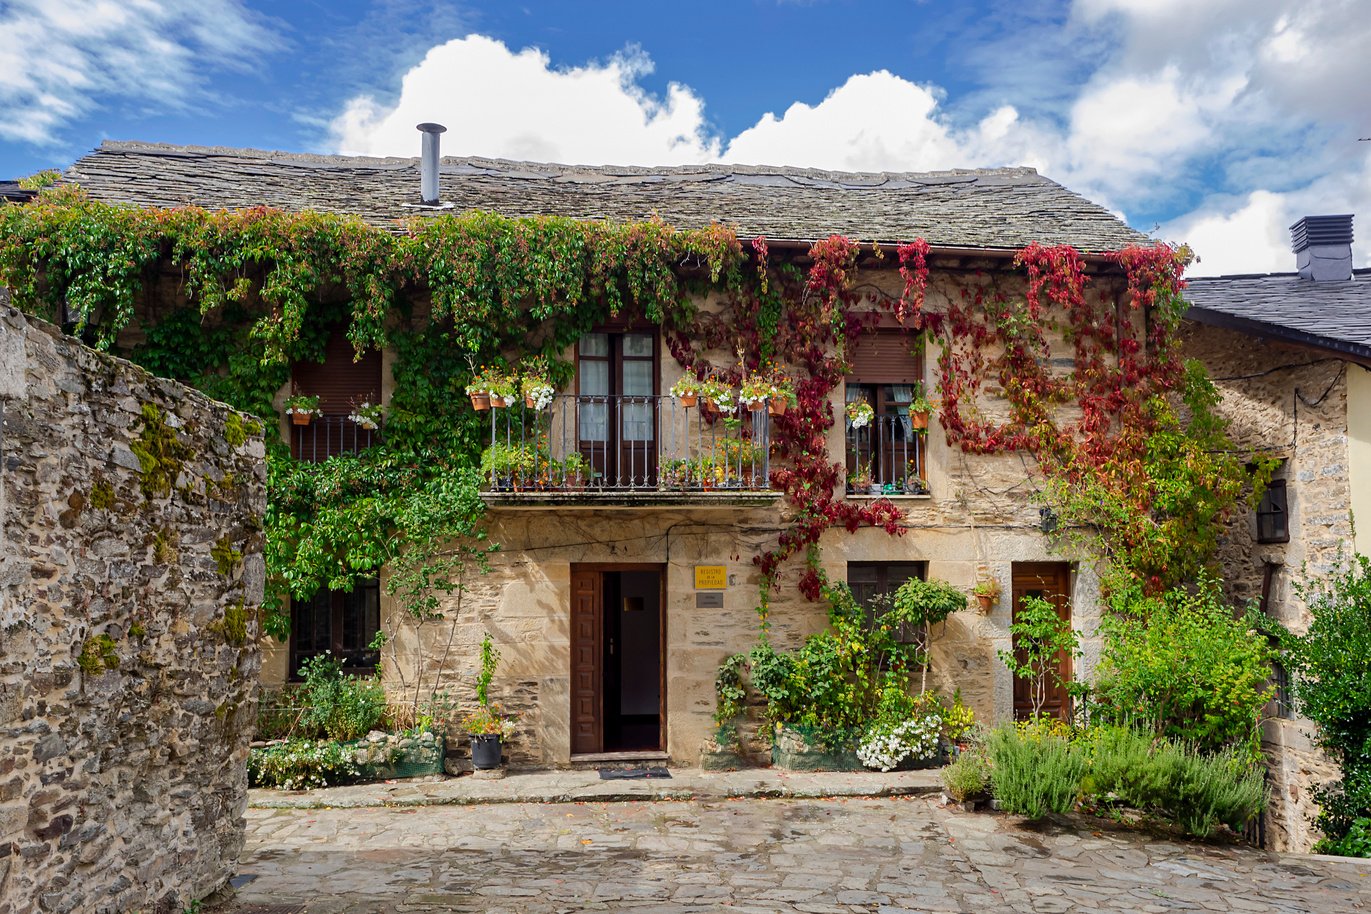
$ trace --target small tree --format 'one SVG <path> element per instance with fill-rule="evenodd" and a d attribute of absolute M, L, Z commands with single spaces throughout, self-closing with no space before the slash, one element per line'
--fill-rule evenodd
<path fill-rule="evenodd" d="M 920 647 L 922 671 L 920 693 L 926 692 L 931 646 L 931 626 L 946 619 L 951 613 L 965 608 L 967 597 L 960 591 L 944 581 L 911 579 L 900 586 L 894 594 L 891 611 L 882 616 L 878 623 L 887 625 L 909 624 L 918 626 L 922 629 Z"/>
<path fill-rule="evenodd" d="M 1031 686 L 1032 714 L 1035 719 L 1039 717 L 1047 696 L 1048 684 L 1055 682 L 1058 686 L 1070 690 L 1071 684 L 1060 675 L 1057 659 L 1062 652 L 1073 658 L 1079 655 L 1079 635 L 1071 626 L 1069 621 L 1061 617 L 1052 603 L 1042 597 L 1026 596 L 1020 600 L 1010 631 L 1014 638 L 1015 650 L 999 651 L 998 655 L 1014 676 L 1029 681 Z"/>
<path fill-rule="evenodd" d="M 1295 692 L 1300 712 L 1318 725 L 1317 742 L 1341 765 L 1342 781 L 1324 786 L 1317 795 L 1322 808 L 1316 823 L 1327 837 L 1319 847 L 1328 852 L 1360 855 L 1367 843 L 1344 841 L 1354 829 L 1364 833 L 1371 821 L 1371 665 L 1366 662 L 1371 653 L 1371 559 L 1358 554 L 1350 560 L 1340 560 L 1335 570 L 1324 579 L 1306 582 L 1297 589 L 1313 617 L 1306 635 L 1293 640 L 1291 656 L 1296 673 Z"/>

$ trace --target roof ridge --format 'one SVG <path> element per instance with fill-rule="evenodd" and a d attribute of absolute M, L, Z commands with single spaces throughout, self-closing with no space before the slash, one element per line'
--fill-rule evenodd
<path fill-rule="evenodd" d="M 618 176 L 670 174 L 727 174 L 797 176 L 826 180 L 853 178 L 875 181 L 981 177 L 1022 177 L 1044 183 L 1058 183 L 1041 175 L 1032 166 L 1005 166 L 986 168 L 959 168 L 923 171 L 850 171 L 786 165 L 760 165 L 718 162 L 672 165 L 603 164 L 597 165 L 532 161 L 473 155 L 469 156 L 442 156 L 443 166 L 486 167 L 501 171 L 539 169 L 562 174 L 584 172 Z M 323 165 L 394 165 L 408 163 L 418 165 L 419 157 L 351 155 L 270 150 L 247 147 L 206 146 L 148 142 L 134 140 L 103 140 L 94 153 L 131 153 L 155 155 L 267 159 L 288 159 L 302 163 L 314 162 Z"/>

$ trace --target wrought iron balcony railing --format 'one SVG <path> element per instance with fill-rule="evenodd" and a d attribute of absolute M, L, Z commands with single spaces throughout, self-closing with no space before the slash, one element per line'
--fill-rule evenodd
<path fill-rule="evenodd" d="M 567 493 L 603 494 L 660 492 L 715 493 L 770 491 L 770 424 L 767 411 L 742 409 L 727 415 L 685 406 L 671 396 L 557 395 L 547 409 L 537 411 L 521 403 L 490 410 L 490 442 L 481 459 L 487 490 L 493 493 Z"/>
<path fill-rule="evenodd" d="M 341 454 L 356 453 L 381 441 L 380 429 L 369 429 L 358 425 L 346 416 L 315 416 L 308 425 L 292 425 L 290 438 L 292 454 L 296 459 L 309 462 L 321 462 L 329 457 Z"/>
<path fill-rule="evenodd" d="M 926 430 L 916 427 L 916 418 L 902 413 L 876 415 L 870 425 L 852 429 L 850 422 L 846 431 L 846 446 L 849 494 L 864 495 L 927 495 L 928 491 L 925 476 Z"/>

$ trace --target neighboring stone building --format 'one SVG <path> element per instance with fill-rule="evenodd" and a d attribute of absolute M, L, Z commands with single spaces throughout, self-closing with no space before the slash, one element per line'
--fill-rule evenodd
<path fill-rule="evenodd" d="M 503 654 L 493 690 L 521 718 L 511 757 L 514 764 L 565 765 L 606 755 L 693 763 L 712 728 L 715 672 L 726 655 L 749 648 L 758 638 L 756 553 L 774 545 L 789 509 L 768 482 L 763 464 L 736 486 L 692 491 L 671 484 L 668 468 L 709 450 L 696 417 L 666 395 L 681 372 L 656 327 L 608 325 L 596 328 L 564 355 L 577 366 L 578 387 L 560 394 L 550 412 L 555 457 L 578 451 L 600 476 L 597 485 L 518 491 L 493 478 L 487 493 L 491 538 L 502 545 L 490 574 L 475 584 L 456 620 L 424 626 L 427 649 L 418 661 L 413 627 L 391 625 L 398 612 L 378 585 L 325 594 L 294 608 L 294 636 L 268 650 L 263 680 L 284 683 L 305 657 L 327 647 L 363 670 L 379 658 L 366 647 L 376 629 L 396 627 L 398 661 L 431 676 L 443 656 L 468 695 L 477 645 L 488 630 Z M 1122 298 L 1122 275 L 1101 253 L 1148 240 L 1099 207 L 1025 168 L 865 175 L 763 167 L 586 168 L 473 159 L 443 159 L 441 206 L 421 207 L 416 160 L 325 157 L 252 151 L 107 143 L 66 173 L 98 200 L 149 206 L 198 205 L 212 209 L 256 206 L 353 213 L 384 227 L 401 218 L 480 208 L 511 216 L 549 215 L 630 221 L 656 216 L 683 229 L 726 223 L 744 238 L 765 235 L 776 256 L 803 256 L 811 241 L 835 234 L 894 241 L 925 238 L 932 246 L 926 309 L 937 312 L 956 299 L 968 276 L 993 277 L 1010 293 L 1022 294 L 1024 276 L 1012 267 L 1015 253 L 1032 242 L 1072 245 L 1086 254 L 1096 291 Z M 907 511 L 902 538 L 872 528 L 824 536 L 824 568 L 866 598 L 916 574 L 942 578 L 969 589 L 980 574 L 998 577 L 1004 592 L 989 613 L 959 612 L 940 627 L 934 651 L 933 682 L 947 693 L 958 688 L 983 721 L 1008 720 L 1016 711 L 1015 685 L 995 651 L 1010 647 L 1011 605 L 1026 591 L 1060 596 L 1086 643 L 1085 674 L 1096 656 L 1097 586 L 1094 570 L 1056 555 L 1041 529 L 1032 473 L 1018 456 L 971 456 L 949 446 L 936 421 L 925 439 L 907 428 L 901 412 L 916 381 L 934 386 L 935 345 L 922 352 L 877 331 L 854 357 L 854 374 L 832 396 L 839 415 L 849 394 L 859 390 L 876 402 L 878 418 L 866 437 L 837 425 L 827 443 L 833 462 L 872 464 L 880 491 Z M 283 423 L 280 431 L 302 459 L 318 459 L 371 441 L 345 418 L 352 398 L 391 395 L 393 352 L 356 360 L 339 336 L 322 365 L 297 365 L 296 386 L 321 396 L 325 418 L 303 431 Z M 825 625 L 824 608 L 797 594 L 791 570 L 771 606 L 772 637 L 787 647 Z M 890 256 L 863 260 L 863 276 L 898 296 L 901 280 Z M 768 431 L 764 413 L 749 420 L 762 443 Z M 501 415 L 491 428 L 498 439 L 508 432 Z"/>
<path fill-rule="evenodd" d="M 0 302 L 0 912 L 179 912 L 228 881 L 245 840 L 246 762 L 260 661 L 256 615 L 264 580 L 261 528 L 265 475 L 260 424 L 176 383 L 155 378 L 127 362 L 96 352 Z"/>
<path fill-rule="evenodd" d="M 1292 586 L 1304 578 L 1326 574 L 1340 557 L 1371 550 L 1371 451 L 1371 271 L 1351 268 L 1352 216 L 1310 217 L 1292 227 L 1299 272 L 1192 279 L 1186 294 L 1192 304 L 1186 354 L 1204 361 L 1223 395 L 1222 412 L 1232 420 L 1232 434 L 1238 447 L 1283 461 L 1262 504 L 1234 522 L 1220 552 L 1232 594 L 1239 601 L 1257 600 L 1264 611 L 1297 633 L 1308 627 L 1308 612 Z M 1312 788 L 1338 777 L 1337 768 L 1312 745 L 1313 723 L 1293 715 L 1284 671 L 1277 670 L 1278 693 L 1262 732 L 1270 763 L 1271 807 L 1265 817 L 1268 846 L 1285 850 L 1308 850 L 1314 842 Z M 1353 516 L 1363 521 L 1353 538 Z"/>

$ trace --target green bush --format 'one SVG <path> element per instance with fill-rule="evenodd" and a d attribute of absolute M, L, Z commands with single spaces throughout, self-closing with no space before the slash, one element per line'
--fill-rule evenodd
<path fill-rule="evenodd" d="M 311 789 L 355 783 L 360 776 L 360 771 L 353 758 L 352 752 L 338 743 L 307 740 L 291 740 L 283 743 L 250 750 L 247 766 L 250 786 L 289 789 Z"/>
<path fill-rule="evenodd" d="M 1371 818 L 1357 817 L 1347 826 L 1342 836 L 1336 839 L 1325 838 L 1315 844 L 1312 852 L 1316 853 L 1355 857 L 1371 857 Z"/>
<path fill-rule="evenodd" d="M 1093 728 L 1083 741 L 1090 758 L 1085 791 L 1101 803 L 1114 803 L 1154 813 L 1176 822 L 1188 833 L 1197 837 L 1209 837 L 1221 822 L 1238 831 L 1260 811 L 1266 800 L 1262 771 L 1243 748 L 1230 747 L 1210 756 L 1128 727 L 1107 726 Z"/>
<path fill-rule="evenodd" d="M 1104 639 L 1092 695 L 1092 720 L 1139 726 L 1175 741 L 1193 744 L 1202 752 L 1217 752 L 1228 746 L 1242 746 L 1254 759 L 1259 749 L 1259 717 L 1272 692 L 1268 682 L 1274 653 L 1265 638 L 1253 632 L 1266 624 L 1249 612 L 1235 615 L 1213 578 L 1201 578 L 1193 592 L 1173 590 L 1158 596 L 1145 596 L 1137 586 L 1119 585 L 1110 596 L 1110 612 L 1102 627 Z"/>
<path fill-rule="evenodd" d="M 990 732 L 987 738 L 987 750 L 991 765 L 990 777 L 994 796 L 1005 811 L 1036 819 L 1051 813 L 1063 814 L 1071 811 L 1077 803 L 1086 769 L 1086 760 L 1082 750 L 1065 737 L 1052 732 L 1047 728 L 1031 724 L 1024 726 L 1004 725 Z"/>
<path fill-rule="evenodd" d="M 378 726 L 386 712 L 386 699 L 384 689 L 376 677 L 359 677 L 342 674 L 340 662 L 327 653 L 306 659 L 302 666 L 305 680 L 296 693 L 302 705 L 298 732 L 303 736 L 313 736 L 345 741 L 359 738 Z"/>
<path fill-rule="evenodd" d="M 979 752 L 970 751 L 962 753 L 952 762 L 941 770 L 941 776 L 944 786 L 949 796 L 960 802 L 985 794 L 990 789 L 990 766 L 985 756 Z"/>
<path fill-rule="evenodd" d="M 1321 810 L 1315 824 L 1324 832 L 1326 846 L 1345 848 L 1334 852 L 1354 856 L 1349 850 L 1365 848 L 1366 820 L 1371 819 L 1371 665 L 1365 661 L 1371 653 L 1371 560 L 1358 554 L 1350 560 L 1341 560 L 1326 579 L 1304 583 L 1298 591 L 1312 614 L 1307 634 L 1293 641 L 1290 666 L 1299 674 L 1293 677 L 1299 711 L 1317 725 L 1317 742 L 1341 765 L 1342 781 L 1322 786 L 1317 795 Z"/>

